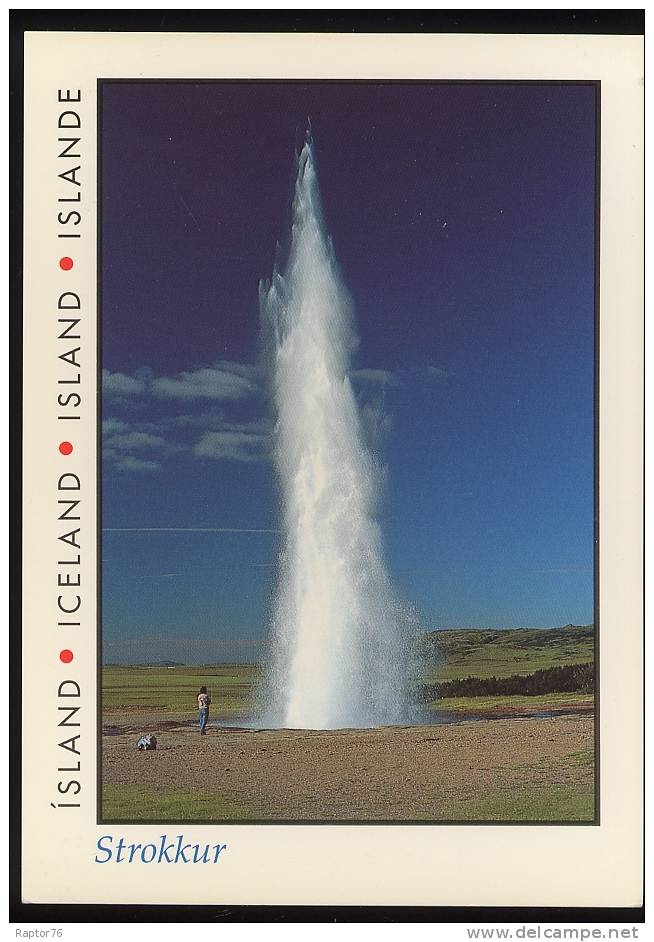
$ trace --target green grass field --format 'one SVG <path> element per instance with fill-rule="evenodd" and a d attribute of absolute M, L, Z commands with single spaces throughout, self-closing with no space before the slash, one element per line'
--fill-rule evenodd
<path fill-rule="evenodd" d="M 105 712 L 128 709 L 166 713 L 193 713 L 197 708 L 197 693 L 200 686 L 205 685 L 211 689 L 212 700 L 211 713 L 213 717 L 244 717 L 252 711 L 253 695 L 261 670 L 254 665 L 240 664 L 239 665 L 162 667 L 158 665 L 152 666 L 105 666 L 103 672 L 102 707 Z"/>
<path fill-rule="evenodd" d="M 413 820 L 484 821 L 591 821 L 594 813 L 594 797 L 592 788 L 581 788 L 575 785 L 553 785 L 549 784 L 525 789 L 494 789 L 488 794 L 478 797 L 457 797 L 447 794 L 438 799 L 436 808 L 427 815 L 414 814 Z M 108 785 L 103 786 L 103 816 L 106 821 L 141 821 L 146 820 L 169 821 L 241 821 L 266 816 L 265 808 L 257 814 L 240 806 L 217 791 L 188 791 L 177 789 L 154 789 L 146 785 Z"/>
<path fill-rule="evenodd" d="M 424 654 L 424 682 L 455 680 L 470 677 L 488 678 L 494 676 L 498 678 L 521 674 L 529 674 L 542 669 L 592 662 L 594 658 L 594 626 L 570 627 L 559 629 L 524 629 L 497 631 L 473 629 L 432 632 L 426 635 L 423 646 Z"/>
<path fill-rule="evenodd" d="M 153 788 L 149 785 L 105 784 L 102 789 L 103 816 L 106 820 L 119 819 L 145 820 L 152 819 L 177 821 L 192 820 L 241 820 L 247 817 L 247 812 L 238 804 L 225 798 L 221 793 L 215 790 L 189 790 L 162 788 Z"/>
<path fill-rule="evenodd" d="M 512 695 L 500 696 L 454 697 L 443 698 L 428 705 L 432 710 L 477 713 L 517 712 L 524 709 L 530 711 L 554 711 L 565 706 L 572 706 L 576 709 L 583 707 L 591 708 L 594 698 L 592 694 L 584 693 L 549 693 L 534 696 Z"/>
<path fill-rule="evenodd" d="M 549 785 L 522 790 L 513 789 L 507 790 L 500 789 L 489 795 L 466 801 L 451 800 L 447 807 L 448 820 L 465 821 L 585 821 L 592 820 L 594 811 L 594 797 L 591 789 L 581 789 L 577 786 Z"/>
<path fill-rule="evenodd" d="M 468 722 L 408 731 L 400 727 L 371 731 L 338 731 L 330 738 L 305 736 L 304 731 L 253 733 L 236 729 L 202 739 L 195 735 L 196 693 L 203 683 L 212 691 L 211 721 L 225 726 L 249 727 L 258 714 L 256 699 L 262 672 L 255 664 L 196 665 L 106 665 L 103 670 L 103 819 L 110 821 L 247 821 L 303 817 L 296 811 L 299 802 L 309 819 L 314 812 L 313 802 L 321 787 L 316 778 L 321 768 L 332 768 L 324 801 L 332 801 L 336 819 L 344 806 L 348 817 L 362 807 L 361 816 L 397 818 L 401 802 L 407 820 L 476 821 L 591 821 L 594 811 L 592 720 L 593 695 L 579 690 L 522 695 L 447 696 L 424 703 L 423 720 L 441 722 L 444 713 Z M 415 677 L 416 692 L 437 683 L 467 679 L 509 678 L 551 668 L 593 663 L 594 629 L 570 627 L 556 630 L 458 631 L 436 632 L 423 636 L 420 668 Z M 418 779 L 426 764 L 436 760 L 436 768 L 416 795 L 393 781 L 398 755 L 404 761 L 416 735 L 425 743 L 410 760 Z M 134 748 L 136 732 L 153 724 L 160 742 L 156 753 L 138 753 Z M 388 742 L 397 743 L 398 754 L 386 751 Z M 479 718 L 490 720 L 487 724 L 471 722 Z"/>
<path fill-rule="evenodd" d="M 424 683 L 474 677 L 485 678 L 529 674 L 541 669 L 592 662 L 594 651 L 594 632 L 592 626 L 545 630 L 456 630 L 430 633 L 424 637 L 421 676 L 417 679 Z M 102 706 L 108 721 L 112 711 L 130 710 L 177 714 L 195 712 L 197 691 L 203 683 L 212 690 L 212 718 L 244 723 L 256 713 L 255 693 L 262 669 L 249 663 L 212 666 L 105 666 L 103 670 Z M 537 696 L 458 697 L 431 703 L 432 708 L 474 712 L 496 709 L 508 710 L 528 708 L 543 710 L 565 703 L 592 704 L 592 694 L 549 693 Z"/>

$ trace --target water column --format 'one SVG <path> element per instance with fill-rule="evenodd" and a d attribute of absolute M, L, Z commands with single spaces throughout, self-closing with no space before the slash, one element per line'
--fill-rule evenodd
<path fill-rule="evenodd" d="M 272 395 L 276 419 L 274 458 L 281 486 L 284 542 L 281 552 L 271 628 L 272 648 L 268 679 L 269 725 L 319 729 L 374 726 L 402 721 L 408 672 L 403 637 L 404 617 L 383 562 L 382 537 L 376 515 L 380 471 L 364 443 L 357 404 L 347 372 L 356 343 L 351 302 L 337 265 L 323 220 L 312 140 L 309 135 L 298 158 L 289 255 L 284 267 L 259 287 L 262 329 L 270 365 Z"/>

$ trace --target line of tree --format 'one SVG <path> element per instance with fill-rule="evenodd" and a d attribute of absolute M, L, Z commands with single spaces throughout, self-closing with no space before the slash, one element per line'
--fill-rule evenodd
<path fill-rule="evenodd" d="M 500 695 L 518 695 L 535 696 L 540 694 L 564 692 L 592 693 L 594 689 L 594 663 L 582 663 L 573 665 L 541 669 L 527 675 L 514 675 L 502 678 L 492 677 L 488 678 L 470 677 L 438 683 L 422 685 L 419 692 L 421 700 L 425 702 L 452 697 L 474 697 Z"/>

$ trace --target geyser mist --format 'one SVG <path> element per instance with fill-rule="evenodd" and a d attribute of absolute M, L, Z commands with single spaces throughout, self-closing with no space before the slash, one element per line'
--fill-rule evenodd
<path fill-rule="evenodd" d="M 297 162 L 289 254 L 285 266 L 259 287 L 262 328 L 276 418 L 274 458 L 281 486 L 284 543 L 280 558 L 271 629 L 271 663 L 267 680 L 268 724 L 274 726 L 322 729 L 393 724 L 405 720 L 409 667 L 406 650 L 406 612 L 395 596 L 384 564 L 381 531 L 376 519 L 379 470 L 365 445 L 358 408 L 348 374 L 351 356 L 357 344 L 349 295 L 341 278 L 322 216 L 312 140 L 308 135 Z"/>

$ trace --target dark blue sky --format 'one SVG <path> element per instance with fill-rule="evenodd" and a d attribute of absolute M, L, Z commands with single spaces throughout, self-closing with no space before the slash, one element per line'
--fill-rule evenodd
<path fill-rule="evenodd" d="M 593 618 L 593 438 L 595 95 L 594 86 L 300 83 L 233 83 L 187 84 L 109 83 L 102 88 L 102 314 L 104 393 L 103 528 L 103 630 L 106 659 L 256 660 L 265 626 L 279 540 L 276 484 L 267 454 L 271 416 L 259 373 L 257 283 L 273 269 L 276 242 L 286 239 L 295 148 L 311 115 L 325 216 L 355 307 L 360 343 L 352 373 L 368 432 L 388 470 L 381 510 L 389 566 L 401 595 L 416 607 L 426 627 L 588 624 Z"/>

